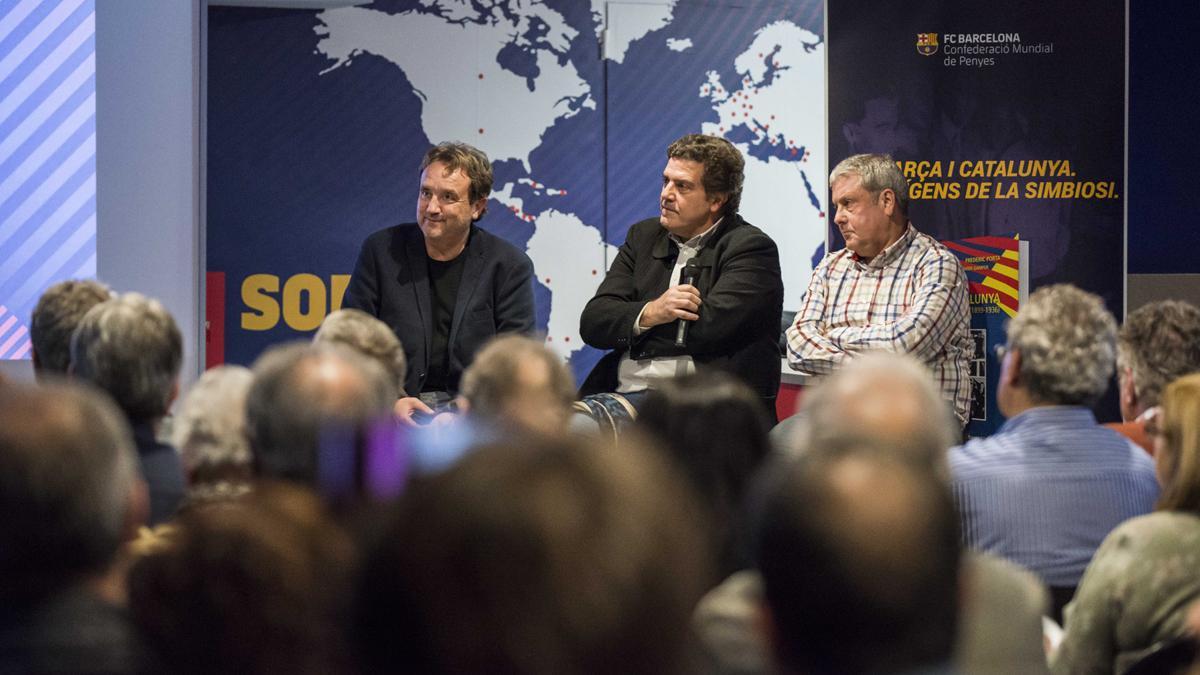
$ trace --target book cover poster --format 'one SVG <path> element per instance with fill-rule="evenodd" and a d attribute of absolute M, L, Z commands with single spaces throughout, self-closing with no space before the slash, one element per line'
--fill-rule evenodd
<path fill-rule="evenodd" d="M 1007 342 L 1007 321 L 1015 315 L 1028 291 L 1028 244 L 1015 235 L 983 236 L 942 242 L 958 257 L 966 272 L 971 314 L 971 332 L 974 342 L 974 353 L 971 363 L 972 405 L 967 431 L 970 436 L 988 436 L 1004 422 L 996 401 L 1000 362 L 999 348 Z"/>

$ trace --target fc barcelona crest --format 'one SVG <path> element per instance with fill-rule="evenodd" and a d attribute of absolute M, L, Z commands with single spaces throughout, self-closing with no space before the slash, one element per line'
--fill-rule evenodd
<path fill-rule="evenodd" d="M 916 49 L 921 55 L 930 56 L 936 54 L 939 48 L 938 33 L 917 33 Z"/>

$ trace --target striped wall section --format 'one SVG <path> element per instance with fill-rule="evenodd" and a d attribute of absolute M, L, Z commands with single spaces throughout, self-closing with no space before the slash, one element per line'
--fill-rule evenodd
<path fill-rule="evenodd" d="M 95 0 L 0 0 L 0 359 L 28 358 L 30 350 L 28 328 L 30 313 L 42 291 L 57 280 L 96 276 Z"/>

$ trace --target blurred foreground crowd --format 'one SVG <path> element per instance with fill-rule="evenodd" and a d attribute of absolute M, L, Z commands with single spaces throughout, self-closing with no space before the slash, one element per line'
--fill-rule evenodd
<path fill-rule="evenodd" d="M 36 385 L 0 381 L 0 673 L 886 673 L 1194 673 L 1200 622 L 1200 335 L 1200 311 L 1182 302 L 1153 303 L 1131 314 L 1120 330 L 1098 298 L 1066 285 L 1040 288 L 1011 323 L 999 395 L 1009 420 L 995 436 L 962 442 L 959 423 L 924 366 L 906 355 L 879 352 L 857 358 L 805 392 L 798 414 L 773 429 L 756 394 L 731 375 L 707 370 L 660 383 L 630 420 L 616 422 L 577 402 L 573 380 L 560 359 L 531 338 L 504 335 L 485 346 L 464 374 L 457 408 L 416 429 L 396 424 L 393 410 L 405 380 L 404 351 L 388 326 L 355 309 L 332 313 L 311 342 L 272 347 L 251 368 L 224 366 L 206 372 L 177 403 L 183 340 L 170 314 L 153 299 L 75 280 L 51 287 L 34 312 Z M 1125 425 L 1101 426 L 1089 408 L 1111 383 L 1115 369 Z"/>

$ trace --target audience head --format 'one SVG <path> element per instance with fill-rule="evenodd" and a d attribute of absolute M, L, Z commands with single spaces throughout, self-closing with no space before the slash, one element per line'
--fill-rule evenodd
<path fill-rule="evenodd" d="M 904 451 L 915 460 L 945 471 L 946 451 L 960 440 L 960 427 L 951 407 L 935 386 L 931 372 L 911 355 L 886 352 L 872 352 L 853 359 L 806 394 L 802 402 L 799 426 L 791 438 L 787 439 L 789 451 L 820 447 L 834 439 L 850 437 L 872 438 Z"/>
<path fill-rule="evenodd" d="M 668 160 L 677 159 L 697 162 L 703 165 L 702 186 L 705 193 L 710 196 L 725 195 L 727 198 L 720 215 L 737 214 L 743 190 L 745 160 L 737 147 L 724 138 L 702 134 L 688 134 L 671 143 L 667 151 Z"/>
<path fill-rule="evenodd" d="M 625 447 L 591 447 L 561 437 L 479 449 L 448 471 L 414 487 L 403 499 L 396 523 L 384 532 L 380 546 L 368 560 L 359 591 L 359 625 L 367 670 L 437 673 L 670 673 L 682 670 L 689 616 L 708 579 L 702 534 L 685 515 L 693 505 L 685 484 L 654 456 Z"/>
<path fill-rule="evenodd" d="M 33 387 L 13 382 L 0 389 L 0 514 L 0 602 L 0 606 L 12 606 L 41 598 L 55 590 L 105 573 L 112 564 L 122 541 L 129 538 L 145 519 L 147 507 L 145 489 L 138 473 L 136 454 L 129 426 L 114 405 L 102 394 L 85 387 L 64 383 Z"/>
<path fill-rule="evenodd" d="M 954 649 L 958 608 L 959 543 L 955 508 L 946 483 L 927 467 L 909 461 L 893 448 L 850 442 L 784 460 L 765 484 L 756 548 L 765 591 L 766 613 L 777 658 L 787 670 L 806 673 L 882 673 L 901 672 L 948 662 Z"/>
<path fill-rule="evenodd" d="M 1200 515 L 1200 373 L 1194 373 L 1179 378 L 1167 386 L 1162 395 L 1161 413 L 1156 421 L 1158 429 L 1147 429 L 1155 434 L 1155 457 L 1157 474 L 1162 490 L 1158 507 L 1163 510 L 1186 511 Z"/>
<path fill-rule="evenodd" d="M 327 316 L 314 336 L 314 343 L 329 343 L 343 345 L 379 363 L 388 374 L 396 389 L 396 398 L 403 394 L 407 368 L 406 358 L 402 345 L 392 329 L 379 319 L 358 309 L 340 309 Z"/>
<path fill-rule="evenodd" d="M 246 412 L 247 433 L 257 472 L 262 477 L 291 480 L 315 486 L 318 479 L 318 459 L 323 441 L 338 433 L 355 433 L 369 423 L 390 415 L 394 399 L 394 385 L 380 365 L 352 351 L 338 346 L 295 343 L 275 347 L 264 353 L 253 365 L 254 380 L 247 395 Z"/>
<path fill-rule="evenodd" d="M 155 421 L 165 415 L 176 393 L 182 357 L 182 340 L 180 332 L 170 313 L 157 301 L 136 293 L 125 293 L 94 306 L 82 318 L 72 338 L 70 372 L 75 377 L 93 384 L 109 394 L 133 424 Z"/>
<path fill-rule="evenodd" d="M 737 532 L 741 524 L 741 509 L 748 486 L 755 472 L 770 450 L 768 435 L 770 424 L 763 411 L 761 399 L 737 378 L 719 371 L 703 370 L 696 373 L 663 381 L 647 397 L 639 409 L 636 427 L 651 436 L 655 446 L 665 449 L 675 463 L 690 480 L 709 516 L 702 525 L 713 535 L 714 544 L 718 546 L 722 572 L 730 573 L 744 562 L 738 559 L 743 553 Z"/>
<path fill-rule="evenodd" d="M 33 348 L 32 355 L 34 371 L 40 381 L 47 374 L 66 375 L 69 364 L 71 336 L 82 318 L 92 307 L 111 298 L 111 292 L 105 285 L 93 280 L 67 280 L 52 285 L 40 297 L 31 315 L 30 334 Z"/>
<path fill-rule="evenodd" d="M 503 429 L 544 434 L 561 433 L 565 429 L 575 395 L 574 380 L 561 358 L 534 339 L 516 335 L 505 335 L 493 339 L 479 351 L 462 376 L 461 393 L 464 409 L 474 416 Z"/>
<path fill-rule="evenodd" d="M 341 673 L 347 664 L 345 630 L 354 551 L 347 535 L 334 525 L 316 497 L 300 486 L 268 484 L 241 498 L 201 504 L 181 514 L 156 548 L 136 561 L 130 573 L 130 608 L 134 619 L 166 671 L 178 673 Z"/>
<path fill-rule="evenodd" d="M 251 454 L 246 436 L 246 398 L 253 379 L 249 369 L 234 365 L 224 365 L 205 371 L 183 399 L 174 418 L 173 443 L 179 449 L 189 485 L 189 500 L 202 500 L 239 494 L 247 490 L 252 476 Z"/>
<path fill-rule="evenodd" d="M 1040 405 L 1091 405 L 1104 394 L 1114 370 L 1116 347 L 1116 323 L 1099 296 L 1066 284 L 1045 286 L 1032 293 L 1008 325 L 1008 343 L 1001 370 L 998 400 L 1002 412 L 1009 417 L 1025 408 Z"/>
<path fill-rule="evenodd" d="M 1163 389 L 1173 380 L 1189 373 L 1200 371 L 1200 309 L 1184 301 L 1169 300 L 1149 303 L 1129 314 L 1119 332 L 1117 340 L 1117 361 L 1122 417 L 1130 422 L 1151 407 L 1158 405 Z"/>

